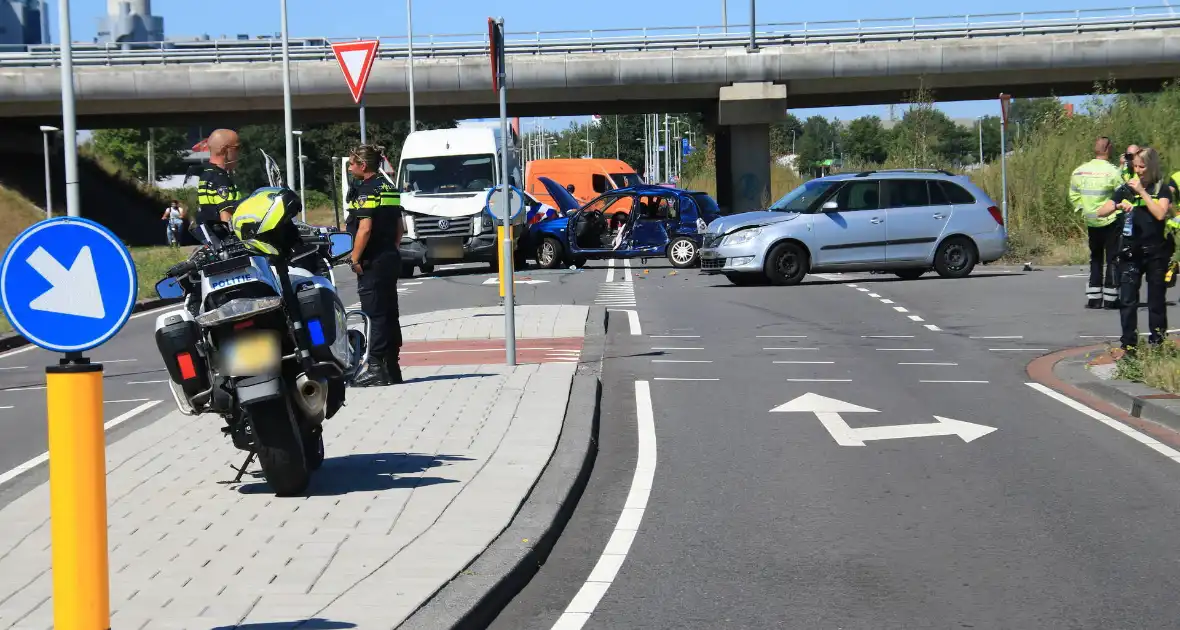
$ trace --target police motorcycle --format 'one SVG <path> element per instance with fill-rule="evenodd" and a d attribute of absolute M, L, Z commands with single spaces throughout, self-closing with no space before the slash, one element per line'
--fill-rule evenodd
<path fill-rule="evenodd" d="M 277 496 L 298 495 L 306 489 L 312 472 L 322 465 L 325 453 L 321 425 L 344 405 L 346 389 L 368 361 L 369 318 L 361 311 L 346 311 L 336 290 L 331 266 L 352 252 L 352 235 L 298 224 L 299 196 L 283 184 L 275 161 L 263 152 L 271 186 L 256 190 L 238 204 L 230 231 L 204 228 L 210 243 L 170 270 L 155 287 L 162 298 L 184 298 L 184 307 L 161 314 L 156 320 L 155 338 L 169 375 L 169 384 L 179 410 L 186 415 L 218 414 L 226 421 L 222 431 L 230 436 L 235 447 L 249 453 L 232 483 L 238 483 L 256 457 L 266 480 Z"/>

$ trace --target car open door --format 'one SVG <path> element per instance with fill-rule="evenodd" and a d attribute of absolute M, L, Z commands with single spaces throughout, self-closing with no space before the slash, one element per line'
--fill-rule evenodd
<path fill-rule="evenodd" d="M 646 193 L 638 195 L 635 210 L 630 218 L 630 227 L 629 242 L 626 246 L 629 254 L 634 255 L 651 254 L 655 256 L 662 256 L 675 230 L 672 226 L 679 221 L 679 206 L 676 194 L 656 194 Z"/>

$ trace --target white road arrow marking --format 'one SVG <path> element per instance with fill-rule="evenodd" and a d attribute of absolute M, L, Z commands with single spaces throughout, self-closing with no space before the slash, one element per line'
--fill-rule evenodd
<path fill-rule="evenodd" d="M 807 393 L 774 409 L 770 412 L 795 412 L 814 413 L 838 444 L 845 446 L 863 446 L 865 441 L 935 436 L 958 435 L 966 442 L 970 442 L 996 430 L 996 428 L 937 416 L 933 416 L 938 422 L 916 424 L 855 428 L 850 427 L 842 417 L 840 413 L 878 413 L 876 410 L 811 393 Z"/>
<path fill-rule="evenodd" d="M 29 307 L 35 310 L 96 319 L 105 318 L 105 311 L 90 248 L 88 246 L 81 249 L 68 271 L 61 263 L 40 246 L 27 259 L 28 264 L 51 284 L 51 288 L 31 302 Z"/>
<path fill-rule="evenodd" d="M 534 284 L 547 283 L 550 281 L 542 280 L 515 280 L 513 284 Z M 489 278 L 482 284 L 487 285 L 494 285 L 499 283 L 499 280 L 496 278 Z"/>

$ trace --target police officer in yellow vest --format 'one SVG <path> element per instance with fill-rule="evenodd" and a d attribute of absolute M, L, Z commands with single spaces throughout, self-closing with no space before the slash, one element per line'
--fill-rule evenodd
<path fill-rule="evenodd" d="M 198 210 L 196 220 L 189 228 L 193 236 L 203 243 L 208 242 L 204 230 L 213 230 L 230 223 L 237 205 L 243 197 L 230 176 L 239 161 L 240 141 L 237 133 L 227 129 L 217 129 L 211 133 L 207 141 L 209 152 L 209 164 L 200 174 L 198 185 Z"/>
<path fill-rule="evenodd" d="M 1149 344 L 1158 345 L 1164 341 L 1167 329 L 1167 317 L 1165 297 L 1166 287 L 1165 275 L 1174 251 L 1174 241 L 1166 236 L 1165 225 L 1172 212 L 1172 189 L 1161 176 L 1158 153 L 1150 147 L 1139 150 L 1133 161 L 1136 177 L 1120 188 L 1112 199 L 1103 204 L 1098 212 L 1098 216 L 1111 216 L 1120 208 L 1125 211 L 1119 255 L 1120 290 L 1121 344 L 1124 350 L 1131 351 L 1138 346 L 1139 338 L 1137 326 L 1140 287 L 1145 279 L 1147 286 Z"/>
<path fill-rule="evenodd" d="M 1118 295 L 1115 261 L 1121 228 L 1122 216 L 1120 209 L 1116 207 L 1113 214 L 1100 216 L 1098 210 L 1114 196 L 1115 192 L 1124 182 L 1117 167 L 1109 162 L 1112 144 L 1108 137 L 1099 137 L 1094 148 L 1095 158 L 1078 167 L 1070 177 L 1069 200 L 1075 210 L 1083 215 L 1087 227 L 1090 256 L 1090 275 L 1086 293 L 1087 299 L 1086 308 L 1117 308 Z"/>
<path fill-rule="evenodd" d="M 404 232 L 400 194 L 379 171 L 384 152 L 383 146 L 363 145 L 350 151 L 349 172 L 356 180 L 349 193 L 349 216 L 346 229 L 354 238 L 354 248 L 351 254 L 351 267 L 358 277 L 358 291 L 362 308 L 371 320 L 369 345 L 370 355 L 369 364 L 353 384 L 359 387 L 399 384 L 403 382 L 399 361 L 402 338 L 400 326 L 397 286 L 401 265 L 401 257 L 398 247 Z"/>

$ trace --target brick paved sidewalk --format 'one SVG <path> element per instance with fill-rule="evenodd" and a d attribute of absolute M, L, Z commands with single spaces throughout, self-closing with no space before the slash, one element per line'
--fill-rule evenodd
<path fill-rule="evenodd" d="M 348 405 L 325 425 L 327 459 L 304 498 L 275 498 L 259 475 L 228 485 L 242 456 L 219 431 L 220 421 L 214 416 L 190 418 L 174 413 L 107 447 L 112 629 L 167 629 L 394 628 L 484 550 L 509 523 L 549 459 L 559 436 L 576 363 L 567 360 L 506 367 L 498 354 L 485 364 L 406 367 L 404 386 L 350 390 Z M 41 485 L 0 510 L 0 628 L 43 629 L 52 627 L 48 485 Z M 407 340 L 494 338 L 497 324 L 465 309 L 420 315 L 405 322 Z M 535 337 L 580 337 L 585 327 L 587 307 L 518 307 L 517 332 Z"/>

